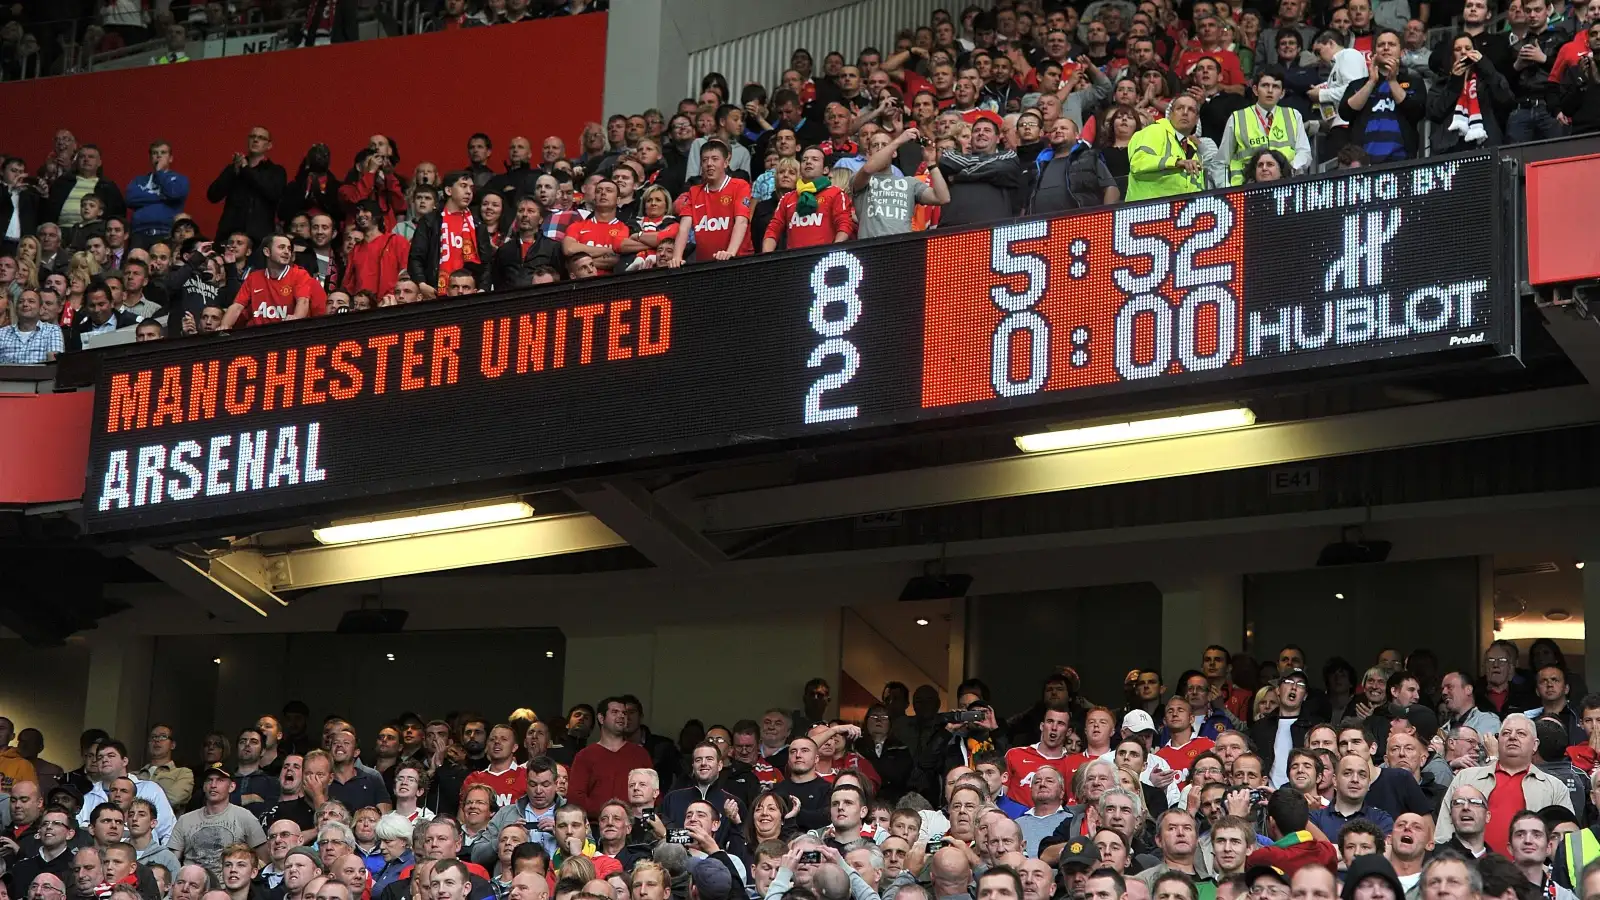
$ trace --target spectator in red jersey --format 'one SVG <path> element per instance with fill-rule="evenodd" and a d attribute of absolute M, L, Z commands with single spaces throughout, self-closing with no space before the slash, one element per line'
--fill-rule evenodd
<path fill-rule="evenodd" d="M 1006 752 L 1006 770 L 1010 776 L 1006 794 L 1013 800 L 1032 809 L 1033 804 L 1030 785 L 1033 773 L 1045 764 L 1057 762 L 1067 755 L 1065 745 L 1067 736 L 1071 729 L 1069 715 L 1065 709 L 1046 709 L 1040 724 L 1040 741 L 1034 745 L 1012 748 Z"/>
<path fill-rule="evenodd" d="M 496 290 L 531 286 L 533 271 L 543 266 L 558 270 L 563 266 L 563 249 L 561 244 L 542 234 L 545 210 L 538 198 L 527 195 L 518 201 L 515 219 L 515 230 L 494 253 L 490 283 Z M 541 181 L 550 177 L 542 176 Z"/>
<path fill-rule="evenodd" d="M 600 704 L 602 712 L 598 739 L 581 750 L 574 759 L 569 778 L 568 799 L 596 817 L 610 798 L 626 796 L 628 775 L 632 769 L 652 768 L 650 754 L 640 745 L 627 740 L 628 714 L 625 701 L 617 697 L 610 697 Z"/>
<path fill-rule="evenodd" d="M 769 253 L 779 248 L 780 241 L 788 249 L 844 242 L 853 236 L 855 229 L 847 196 L 829 181 L 826 159 L 820 147 L 808 147 L 801 154 L 801 173 L 795 189 L 780 199 L 762 242 L 762 252 Z"/>
<path fill-rule="evenodd" d="M 631 230 L 628 224 L 618 219 L 616 215 L 619 189 L 615 182 L 608 178 L 599 180 L 594 186 L 593 215 L 590 219 L 576 223 L 568 228 L 563 243 L 563 249 L 567 254 L 586 253 L 592 258 L 596 269 L 602 274 L 612 274 L 617 268 L 622 254 L 639 252 L 648 248 L 643 244 L 630 238 Z"/>
<path fill-rule="evenodd" d="M 1237 55 L 1228 46 L 1226 34 L 1219 19 L 1214 16 L 1206 16 L 1199 19 L 1196 24 L 1197 38 L 1180 53 L 1173 67 L 1175 73 L 1181 77 L 1188 75 L 1200 59 L 1208 57 L 1216 59 L 1222 72 L 1221 84 L 1226 92 L 1240 94 L 1244 92 L 1246 79 Z"/>
<path fill-rule="evenodd" d="M 702 182 L 678 198 L 676 211 L 680 218 L 679 230 L 674 242 L 673 258 L 667 264 L 674 269 L 683 264 L 689 235 L 693 230 L 696 262 L 700 262 L 752 255 L 753 249 L 749 231 L 749 220 L 753 207 L 749 183 L 726 174 L 730 153 L 728 146 L 719 140 L 710 140 L 701 149 Z"/>
<path fill-rule="evenodd" d="M 364 201 L 357 207 L 355 218 L 356 227 L 360 230 L 361 239 L 349 253 L 343 281 L 343 288 L 352 294 L 365 290 L 380 296 L 393 290 L 401 272 L 406 267 L 410 254 L 411 244 L 405 237 L 385 231 L 381 213 L 374 201 Z"/>
<path fill-rule="evenodd" d="M 399 162 L 398 153 L 388 137 L 374 134 L 368 147 L 358 154 L 356 166 L 338 191 L 339 198 L 346 208 L 352 208 L 363 200 L 372 200 L 377 203 L 382 215 L 385 229 L 392 231 L 399 215 L 407 210 L 406 185 L 403 178 L 395 172 L 395 165 Z"/>
<path fill-rule="evenodd" d="M 524 794 L 526 787 L 526 772 L 515 760 L 516 738 L 514 730 L 507 724 L 498 724 L 489 730 L 486 748 L 487 766 L 482 770 L 469 773 L 463 784 L 463 794 L 474 785 L 485 785 L 495 796 L 498 806 L 505 806 L 512 803 Z M 457 272 L 451 272 L 452 279 Z"/>
<path fill-rule="evenodd" d="M 267 264 L 250 272 L 224 316 L 222 330 L 230 330 L 239 324 L 241 319 L 246 327 L 264 325 L 272 322 L 307 318 L 311 313 L 313 301 L 321 292 L 314 277 L 303 268 L 292 263 L 293 246 L 288 234 L 276 233 L 269 236 L 261 245 Z"/>
<path fill-rule="evenodd" d="M 411 275 L 422 283 L 433 286 L 441 293 L 447 288 L 449 273 L 461 268 L 471 269 L 480 279 L 492 255 L 491 239 L 488 230 L 479 226 L 471 211 L 474 190 L 472 178 L 465 172 L 455 172 L 445 177 L 442 184 L 446 198 L 443 208 L 419 221 L 412 243 L 407 268 Z"/>

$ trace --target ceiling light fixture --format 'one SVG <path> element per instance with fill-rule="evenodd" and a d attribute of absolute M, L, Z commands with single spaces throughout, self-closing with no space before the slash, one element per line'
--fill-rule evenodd
<path fill-rule="evenodd" d="M 1024 452 L 1031 453 L 1077 449 L 1161 439 L 1185 435 L 1241 428 L 1255 424 L 1256 419 L 1253 411 L 1246 407 L 1230 407 L 1220 409 L 1062 429 L 1015 437 L 1016 446 Z"/>
<path fill-rule="evenodd" d="M 1334 595 L 1337 600 L 1345 600 L 1345 595 L 1340 592 L 1336 592 Z"/>
<path fill-rule="evenodd" d="M 531 504 L 518 500 L 449 507 L 382 517 L 374 517 L 336 522 L 329 526 L 313 530 L 313 535 L 319 542 L 329 545 L 346 544 L 481 527 L 531 518 L 534 511 Z"/>
<path fill-rule="evenodd" d="M 1575 568 L 1581 570 L 1585 567 L 1585 561 L 1580 560 L 1574 563 Z"/>
<path fill-rule="evenodd" d="M 929 625 L 929 620 L 925 618 L 919 618 L 915 620 L 915 624 L 919 626 L 925 626 Z"/>

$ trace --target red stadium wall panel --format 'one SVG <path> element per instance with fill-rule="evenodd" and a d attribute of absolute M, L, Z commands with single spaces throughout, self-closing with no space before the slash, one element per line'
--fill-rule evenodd
<path fill-rule="evenodd" d="M 1600 182 L 1600 154 L 1528 163 L 1526 167 L 1526 196 L 1530 283 L 1537 285 L 1569 283 L 1600 279 L 1600 243 L 1595 242 L 1593 230 L 1580 224 L 1592 220 L 1596 184 Z"/>
<path fill-rule="evenodd" d="M 0 434 L 18 438 L 0 449 L 0 507 L 70 501 L 81 498 L 86 470 L 93 397 L 89 392 L 54 394 L 0 394 Z"/>
<path fill-rule="evenodd" d="M 249 128 L 262 124 L 274 135 L 272 157 L 293 179 L 308 147 L 319 142 L 330 146 L 334 173 L 342 177 L 374 132 L 388 134 L 398 142 L 404 175 L 419 161 L 432 160 L 443 172 L 465 165 L 465 144 L 473 132 L 489 133 L 495 144 L 492 166 L 502 168 L 506 143 L 515 135 L 528 136 L 536 151 L 543 137 L 558 134 L 574 149 L 584 122 L 600 119 L 605 69 L 606 13 L 516 25 L 386 39 L 196 62 L 0 84 L 0 108 L 8 111 L 4 151 L 24 157 L 34 168 L 50 150 L 55 129 L 65 127 L 102 150 L 106 175 L 121 187 L 147 171 L 148 145 L 153 138 L 170 141 L 175 153 L 174 169 L 190 177 L 191 197 L 186 209 L 210 235 L 221 209 L 205 201 L 204 191 L 236 152 L 242 152 Z"/>

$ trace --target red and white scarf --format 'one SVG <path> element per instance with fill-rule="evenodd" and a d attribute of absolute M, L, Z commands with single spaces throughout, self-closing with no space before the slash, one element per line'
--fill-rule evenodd
<path fill-rule="evenodd" d="M 467 263 L 480 263 L 476 238 L 476 223 L 470 211 L 455 213 L 445 211 L 441 217 L 440 251 L 438 273 L 438 289 L 442 295 L 447 288 L 449 274 L 462 268 Z"/>
<path fill-rule="evenodd" d="M 1453 118 L 1447 130 L 1461 135 L 1466 143 L 1477 144 L 1482 142 L 1488 137 L 1484 127 L 1478 92 L 1478 78 L 1475 72 L 1469 72 L 1465 77 L 1462 91 L 1455 104 Z"/>

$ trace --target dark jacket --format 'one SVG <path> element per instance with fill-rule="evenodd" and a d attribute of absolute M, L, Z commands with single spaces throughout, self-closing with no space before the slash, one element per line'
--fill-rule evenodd
<path fill-rule="evenodd" d="M 563 272 L 563 251 L 560 243 L 546 237 L 541 233 L 535 241 L 525 249 L 520 238 L 515 235 L 509 236 L 493 254 L 489 287 L 499 290 L 531 286 L 533 269 L 545 264 L 555 269 L 558 274 Z"/>
<path fill-rule="evenodd" d="M 1439 81 L 1428 93 L 1426 104 L 1426 115 L 1431 124 L 1431 152 L 1436 155 L 1499 146 L 1505 138 L 1495 110 L 1511 103 L 1513 99 L 1511 88 L 1504 75 L 1484 55 L 1474 68 L 1478 77 L 1478 98 L 1486 139 L 1480 144 L 1466 144 L 1463 135 L 1449 129 L 1454 117 L 1456 103 L 1462 92 L 1465 79 L 1464 75 L 1453 75 Z"/>
<path fill-rule="evenodd" d="M 1401 141 L 1409 160 L 1417 157 L 1420 138 L 1416 125 L 1425 117 L 1427 103 L 1424 82 L 1419 73 L 1401 70 L 1399 80 L 1406 93 L 1405 99 L 1396 106 L 1396 113 L 1401 124 L 1400 131 Z M 1373 110 L 1376 87 L 1359 111 L 1349 103 L 1363 86 L 1360 81 L 1350 84 L 1340 102 L 1338 115 L 1350 123 L 1349 137 L 1352 143 L 1361 144 L 1367 120 Z"/>
<path fill-rule="evenodd" d="M 985 155 L 966 155 L 946 151 L 939 164 L 950 191 L 950 202 L 942 209 L 940 223 L 942 227 L 956 227 L 1011 218 L 1019 213 L 1024 199 L 1022 189 L 1025 177 L 1020 161 L 1013 150 Z"/>
<path fill-rule="evenodd" d="M 1253 101 L 1248 95 L 1231 93 L 1226 91 L 1219 91 L 1200 103 L 1198 122 L 1200 136 L 1210 139 L 1214 143 L 1220 145 L 1228 121 L 1234 112 L 1249 107 Z"/>
<path fill-rule="evenodd" d="M 103 219 L 125 217 L 126 207 L 121 190 L 115 183 L 101 175 L 96 183 L 92 193 L 101 199 L 104 207 Z M 51 182 L 49 195 L 46 201 L 44 221 L 54 222 L 58 220 L 76 181 L 76 176 L 70 174 L 62 176 Z"/>
<path fill-rule="evenodd" d="M 235 168 L 230 162 L 207 189 L 207 201 L 223 205 L 216 236 L 221 240 L 234 231 L 242 231 L 250 237 L 253 244 L 259 245 L 262 239 L 276 229 L 276 212 L 286 190 L 287 178 L 284 167 L 263 158 L 257 165 Z"/>
<path fill-rule="evenodd" d="M 909 791 L 914 769 L 914 762 L 908 747 L 891 734 L 885 741 L 882 752 L 878 752 L 871 738 L 864 734 L 853 744 L 852 749 L 866 759 L 879 774 L 881 781 L 878 795 L 890 803 L 896 802 L 901 796 Z"/>
<path fill-rule="evenodd" d="M 677 789 L 666 793 L 662 799 L 662 808 L 665 819 L 672 828 L 683 828 L 685 814 L 691 803 L 703 800 L 710 801 L 721 823 L 714 836 L 720 846 L 728 846 L 733 833 L 741 830 L 722 812 L 726 801 L 731 799 L 740 804 L 740 820 L 748 819 L 748 808 L 733 794 L 714 784 L 703 796 L 699 788 L 694 786 Z"/>
<path fill-rule="evenodd" d="M 479 194 L 494 193 L 500 195 L 504 203 L 503 218 L 510 219 L 514 216 L 518 200 L 523 196 L 533 196 L 536 182 L 541 172 L 524 165 L 508 169 L 507 171 L 490 179 Z"/>
<path fill-rule="evenodd" d="M 1518 683 L 1515 679 L 1507 684 L 1508 690 L 1503 707 L 1496 707 L 1492 703 L 1486 681 L 1482 675 L 1474 681 L 1474 696 L 1478 708 L 1495 714 L 1503 718 L 1508 713 L 1525 711 L 1541 705 L 1530 683 Z"/>
<path fill-rule="evenodd" d="M 439 271 L 439 252 L 443 210 L 436 210 L 418 220 L 412 239 L 407 269 L 413 278 L 421 282 L 437 286 Z M 492 245 L 490 231 L 479 222 L 476 231 L 479 263 L 465 263 L 464 268 L 472 273 L 479 284 L 483 284 L 495 251 Z"/>
<path fill-rule="evenodd" d="M 198 270 L 187 263 L 170 271 L 164 283 L 168 293 L 167 314 L 169 335 L 176 336 L 182 334 L 182 322 L 186 312 L 194 317 L 197 329 L 204 309 L 208 306 L 224 309 L 231 305 L 239 290 L 240 282 L 233 277 L 234 271 L 228 266 L 228 276 L 223 285 L 213 284 L 202 269 Z"/>
<path fill-rule="evenodd" d="M 1600 83 L 1590 77 L 1584 60 L 1580 57 L 1579 62 L 1567 68 L 1562 75 L 1559 100 L 1560 110 L 1572 120 L 1572 133 L 1579 134 L 1600 131 Z"/>
<path fill-rule="evenodd" d="M 464 767 L 446 761 L 441 767 L 430 775 L 430 784 L 425 800 L 426 807 L 443 816 L 455 816 L 458 807 L 462 786 L 470 771 Z M 435 231 L 435 247 L 437 247 L 437 231 Z"/>
<path fill-rule="evenodd" d="M 40 874 L 49 873 L 61 878 L 64 883 L 70 884 L 72 879 L 71 868 L 74 853 L 72 847 L 67 847 L 53 860 L 46 862 L 38 855 L 37 848 L 31 856 L 13 859 L 5 875 L 10 895 L 19 897 L 26 896 L 30 885 Z"/>
<path fill-rule="evenodd" d="M 1276 713 L 1271 716 L 1260 720 L 1250 726 L 1248 734 L 1257 755 L 1261 757 L 1263 773 L 1270 774 L 1274 759 L 1274 745 L 1280 716 Z M 1305 745 L 1305 739 L 1310 728 L 1325 721 L 1322 717 L 1309 713 L 1303 706 L 1300 714 L 1290 728 L 1292 745 L 1297 747 Z"/>
<path fill-rule="evenodd" d="M 1491 38 L 1490 51 L 1485 53 L 1485 59 L 1491 59 L 1506 79 L 1517 100 L 1555 100 L 1558 87 L 1549 80 L 1553 65 L 1560 49 L 1570 39 L 1563 32 L 1548 29 L 1541 33 L 1526 37 L 1513 49 L 1509 32 L 1498 33 Z M 1533 41 L 1545 54 L 1546 62 L 1527 66 L 1519 70 L 1514 67 L 1520 45 Z"/>
<path fill-rule="evenodd" d="M 327 214 L 337 223 L 344 218 L 345 210 L 337 195 L 343 183 L 330 172 L 315 173 L 302 166 L 295 179 L 287 184 L 279 201 L 277 214 L 280 221 L 287 222 L 299 214 L 317 210 Z"/>
<path fill-rule="evenodd" d="M 1035 162 L 1031 193 L 1027 206 L 1029 214 L 1055 213 L 1104 205 L 1104 189 L 1116 184 L 1099 153 L 1087 143 L 1080 141 L 1065 154 L 1058 154 L 1054 148 L 1047 148 L 1039 153 Z"/>
<path fill-rule="evenodd" d="M 137 324 L 139 317 L 133 311 L 117 309 L 112 313 L 117 329 Z M 78 335 L 80 339 L 97 327 L 93 322 L 86 310 L 83 315 L 75 320 L 72 329 L 73 333 Z"/>
<path fill-rule="evenodd" d="M 0 189 L 0 237 L 8 225 L 14 212 L 20 208 L 19 225 L 19 237 L 35 233 L 41 220 L 41 210 L 47 201 L 34 190 L 25 186 L 14 194 L 9 190 Z"/>

